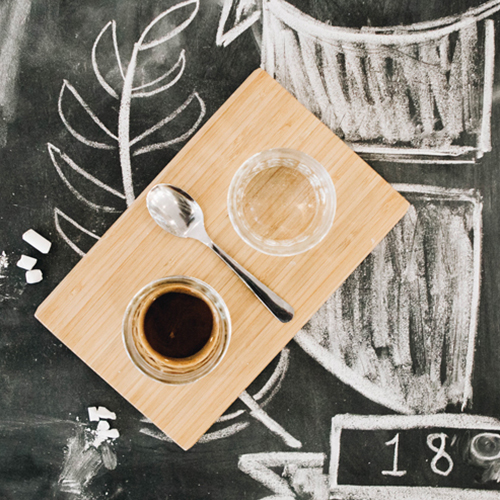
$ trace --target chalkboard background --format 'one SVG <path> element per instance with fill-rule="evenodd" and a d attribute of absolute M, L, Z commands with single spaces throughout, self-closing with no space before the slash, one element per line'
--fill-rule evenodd
<path fill-rule="evenodd" d="M 0 7 L 0 198 L 0 498 L 165 499 L 260 499 L 279 492 L 285 499 L 287 490 L 272 490 L 273 485 L 238 468 L 241 455 L 276 452 L 298 453 L 251 415 L 238 399 L 226 414 L 240 413 L 229 421 L 216 423 L 206 440 L 185 453 L 161 433 L 33 318 L 34 310 L 81 258 L 55 229 L 55 208 L 97 236 L 102 234 L 126 207 L 125 200 L 101 191 L 61 161 L 58 151 L 117 191 L 122 188 L 118 150 L 95 149 L 75 139 L 62 122 L 57 105 L 65 79 L 112 132 L 116 133 L 119 104 L 98 82 L 92 67 L 91 52 L 97 36 L 110 20 L 115 20 L 119 49 L 125 66 L 134 43 L 148 24 L 176 1 L 119 1 L 5 0 Z M 491 124 L 492 150 L 476 163 L 457 164 L 377 162 L 372 165 L 389 182 L 476 190 L 483 201 L 483 224 L 480 303 L 473 378 L 474 397 L 466 412 L 500 417 L 500 320 L 498 303 L 500 299 L 500 258 L 499 107 L 500 86 L 494 85 Z M 133 103 L 130 125 L 133 138 L 177 109 L 196 91 L 206 107 L 204 123 L 261 62 L 258 23 L 224 47 L 215 44 L 223 5 L 214 0 L 201 0 L 197 15 L 181 34 L 146 54 L 136 71 L 143 83 L 172 68 L 184 48 L 186 65 L 182 79 L 166 91 Z M 331 418 L 338 413 L 383 414 L 392 413 L 341 382 L 292 340 L 282 358 L 284 378 L 273 385 L 276 390 L 264 410 L 302 444 L 300 453 L 325 454 L 327 471 Z M 347 26 L 409 24 L 465 11 L 481 2 L 384 2 L 336 1 L 334 10 L 326 0 L 293 1 L 294 5 L 326 22 Z M 180 140 L 168 147 L 132 158 L 135 195 L 139 193 L 186 143 Z M 120 431 L 120 437 L 91 454 L 84 450 L 95 423 L 88 422 L 88 406 L 104 406 L 118 414 L 112 425 Z M 66 88 L 61 104 L 63 115 L 90 139 L 105 143 L 108 138 Z M 186 132 L 202 114 L 198 103 L 193 101 L 171 123 L 151 134 L 149 143 L 166 142 Z M 23 271 L 14 265 L 22 253 L 39 258 L 36 267 L 44 272 L 43 282 L 27 286 Z M 60 227 L 79 250 L 87 251 L 96 240 L 59 216 Z M 41 255 L 22 240 L 21 235 L 31 227 L 54 242 L 49 255 Z M 112 44 L 104 39 L 96 54 L 107 68 L 103 74 L 113 83 L 117 78 Z M 67 188 L 49 153 L 49 142 L 69 183 L 85 198 L 114 210 L 95 210 Z M 281 358 L 275 360 L 247 390 L 255 396 L 276 370 Z M 316 486 L 291 489 L 296 498 L 324 498 L 324 491 L 316 480 Z M 372 20 L 363 16 L 363 9 L 373 10 Z M 461 409 L 455 403 L 446 409 L 454 413 Z M 234 22 L 232 10 L 227 22 Z"/>

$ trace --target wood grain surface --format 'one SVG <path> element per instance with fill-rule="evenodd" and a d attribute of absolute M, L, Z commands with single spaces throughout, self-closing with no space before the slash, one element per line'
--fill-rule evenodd
<path fill-rule="evenodd" d="M 312 114 L 262 70 L 256 70 L 155 179 L 151 185 L 166 182 L 179 186 L 193 196 L 203 208 L 208 233 L 222 248 L 295 308 L 296 316 L 292 322 L 283 325 L 273 317 L 234 274 L 210 250 L 197 241 L 175 238 L 159 228 L 149 215 L 145 204 L 146 189 L 41 305 L 35 316 L 104 379 L 184 449 L 190 448 L 292 338 L 325 301 L 362 261 L 406 212 L 409 203 Z M 128 358 L 121 338 L 121 323 L 126 306 L 137 291 L 150 281 L 169 275 L 194 276 L 210 284 L 221 294 L 230 311 L 233 329 L 231 344 L 223 361 L 211 374 L 191 385 L 174 387 L 159 383 L 142 374 Z M 306 152 L 325 166 L 331 175 L 337 191 L 337 214 L 331 231 L 318 246 L 298 256 L 272 257 L 252 249 L 237 236 L 229 221 L 226 200 L 231 179 L 241 164 L 254 153 L 274 147 L 288 147 Z"/>

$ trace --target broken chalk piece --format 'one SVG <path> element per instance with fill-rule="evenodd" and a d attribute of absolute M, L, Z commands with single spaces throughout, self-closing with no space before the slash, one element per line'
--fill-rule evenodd
<path fill-rule="evenodd" d="M 100 418 L 103 419 L 109 419 L 116 420 L 116 415 L 115 413 L 108 410 L 107 408 L 99 406 L 97 410 L 98 413 Z"/>
<path fill-rule="evenodd" d="M 97 408 L 95 407 L 88 407 L 89 420 L 92 421 L 97 421 L 101 419 L 110 419 L 114 420 L 116 419 L 116 415 L 115 413 L 110 411 L 106 408 L 101 406 Z"/>
<path fill-rule="evenodd" d="M 99 416 L 96 407 L 88 407 L 89 420 L 92 421 L 99 421 Z"/>
<path fill-rule="evenodd" d="M 97 431 L 106 431 L 110 429 L 110 425 L 108 421 L 106 420 L 100 420 L 98 423 L 97 427 Z"/>
<path fill-rule="evenodd" d="M 19 260 L 16 265 L 21 268 L 27 270 L 32 270 L 35 265 L 37 261 L 37 259 L 23 254 Z"/>
<path fill-rule="evenodd" d="M 120 435 L 118 429 L 110 429 L 106 431 L 102 431 L 102 434 L 106 436 L 108 438 L 113 440 L 118 438 Z"/>
<path fill-rule="evenodd" d="M 22 234 L 22 239 L 38 250 L 42 253 L 46 254 L 49 252 L 52 243 L 32 229 L 31 229 Z"/>
<path fill-rule="evenodd" d="M 91 444 L 96 448 L 98 448 L 103 442 L 107 440 L 107 437 L 100 433 L 98 433 L 98 434 L 95 438 L 93 443 Z"/>
<path fill-rule="evenodd" d="M 97 448 L 99 446 L 104 442 L 108 440 L 113 440 L 117 439 L 120 435 L 119 431 L 117 429 L 113 429 L 103 430 L 97 429 L 94 440 L 93 445 L 93 446 Z M 99 422 L 100 424 L 105 422 Z"/>
<path fill-rule="evenodd" d="M 41 281 L 42 281 L 43 277 L 42 271 L 38 269 L 34 269 L 32 270 L 26 271 L 25 275 L 27 284 L 32 284 L 37 283 Z"/>

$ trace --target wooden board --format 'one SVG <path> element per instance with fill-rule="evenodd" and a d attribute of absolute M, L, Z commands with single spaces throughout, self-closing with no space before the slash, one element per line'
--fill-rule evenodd
<path fill-rule="evenodd" d="M 190 448 L 279 352 L 407 211 L 408 203 L 362 160 L 264 71 L 257 69 L 178 154 L 149 186 L 165 181 L 183 188 L 199 202 L 204 212 L 208 233 L 225 250 L 257 277 L 291 304 L 297 312 L 294 320 L 286 325 L 278 322 L 213 252 L 197 241 L 175 238 L 159 228 L 148 214 L 145 201 L 146 189 L 43 303 L 36 312 L 36 317 L 105 380 L 184 449 Z M 121 322 L 126 307 L 133 295 L 150 281 L 166 276 L 181 274 L 197 277 L 213 286 L 222 296 L 230 311 L 234 331 L 229 349 L 221 364 L 211 374 L 191 385 L 176 387 L 161 384 L 142 374 L 128 359 L 121 337 Z M 254 153 L 274 147 L 290 147 L 306 152 L 325 166 L 331 175 L 337 191 L 337 212 L 331 232 L 317 247 L 301 255 L 290 257 L 273 257 L 262 254 L 246 245 L 236 234 L 229 221 L 226 204 L 227 193 L 231 179 L 241 164 Z"/>

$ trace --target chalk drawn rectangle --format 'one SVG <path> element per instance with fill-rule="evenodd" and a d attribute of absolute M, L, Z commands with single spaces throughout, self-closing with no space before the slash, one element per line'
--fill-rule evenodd
<path fill-rule="evenodd" d="M 480 292 L 482 224 L 482 198 L 478 191 L 425 185 L 393 184 L 394 188 L 403 194 L 412 204 L 406 215 L 331 297 L 295 338 L 296 342 L 331 373 L 366 397 L 399 413 L 407 414 L 416 413 L 425 414 L 442 412 L 451 405 L 463 411 L 472 399 L 472 378 Z"/>
<path fill-rule="evenodd" d="M 160 229 L 148 214 L 145 201 L 147 189 L 127 210 L 37 310 L 36 317 L 111 385 L 183 448 L 190 448 L 292 338 L 320 306 L 363 260 L 407 211 L 409 203 L 325 126 L 299 103 L 263 70 L 257 70 L 186 145 L 152 183 L 169 182 L 186 190 L 199 202 L 204 212 L 208 232 L 219 245 L 295 308 L 296 316 L 291 323 L 280 324 L 218 257 L 197 241 L 177 238 Z M 147 283 L 167 275 L 190 275 L 207 282 L 221 294 L 231 313 L 233 333 L 228 352 L 218 367 L 203 379 L 186 386 L 168 386 L 150 379 L 137 370 L 127 356 L 121 339 L 121 324 L 125 308 L 134 294 Z M 289 147 L 304 151 L 317 159 L 331 173 L 337 192 L 337 217 L 329 234 L 317 247 L 301 255 L 285 258 L 263 255 L 244 244 L 233 230 L 227 213 L 226 200 L 230 181 L 241 164 L 255 153 L 275 147 Z"/>
<path fill-rule="evenodd" d="M 496 433 L 500 439 L 500 421 L 493 418 L 472 415 L 446 414 L 414 416 L 365 416 L 344 414 L 332 418 L 330 472 L 330 499 L 393 498 L 415 499 L 428 498 L 500 498 L 500 485 L 495 479 L 481 483 L 479 479 L 487 467 L 479 467 L 470 458 L 470 444 L 473 437 L 482 432 Z"/>
<path fill-rule="evenodd" d="M 384 28 L 371 27 L 349 28 L 332 25 L 316 20 L 284 0 L 269 0 L 263 3 L 263 49 L 262 66 L 337 134 L 349 143 L 353 149 L 367 159 L 416 163 L 448 164 L 473 163 L 491 149 L 491 121 L 495 51 L 494 44 L 494 21 L 488 18 L 500 9 L 498 0 L 491 0 L 458 15 L 410 25 Z"/>

